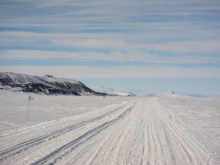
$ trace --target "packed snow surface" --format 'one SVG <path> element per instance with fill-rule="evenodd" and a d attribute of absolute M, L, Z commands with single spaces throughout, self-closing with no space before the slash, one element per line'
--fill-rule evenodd
<path fill-rule="evenodd" d="M 29 108 L 30 118 L 27 123 L 28 94 L 0 91 L 0 122 L 1 126 L 0 131 L 0 165 L 20 165 L 65 164 L 84 165 L 91 164 L 98 165 L 102 164 L 111 165 L 122 165 L 126 164 L 137 165 L 142 164 L 146 165 L 150 164 L 157 165 L 161 164 L 178 165 L 204 165 L 220 164 L 220 98 L 167 97 L 108 97 L 104 98 L 100 96 L 57 96 L 31 95 L 35 99 L 29 102 Z"/>

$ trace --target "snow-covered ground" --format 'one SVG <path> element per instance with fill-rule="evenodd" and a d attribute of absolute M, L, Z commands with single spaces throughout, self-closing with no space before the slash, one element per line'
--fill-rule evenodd
<path fill-rule="evenodd" d="M 27 123 L 28 94 L 4 91 L 0 91 L 0 159 L 0 164 L 6 165 L 27 164 L 37 165 L 48 164 L 72 164 L 80 165 L 93 164 L 97 165 L 102 164 L 117 165 L 132 164 L 130 165 L 147 164 L 174 164 L 179 165 L 196 164 L 200 165 L 205 164 L 220 164 L 220 98 L 167 97 L 108 97 L 104 98 L 100 96 L 58 96 L 30 95 L 36 99 L 30 102 L 30 122 Z"/>

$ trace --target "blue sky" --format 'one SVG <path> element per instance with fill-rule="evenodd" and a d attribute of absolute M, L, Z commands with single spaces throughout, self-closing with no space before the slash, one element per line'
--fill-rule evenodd
<path fill-rule="evenodd" d="M 46 74 L 80 80 L 90 87 L 95 86 L 104 86 L 114 88 L 123 87 L 133 89 L 166 90 L 173 90 L 179 92 L 185 92 L 211 94 L 220 94 L 220 51 L 220 0 L 186 0 L 182 1 L 176 0 L 157 0 L 153 1 L 145 0 L 114 0 L 110 1 L 96 0 L 84 0 L 84 1 L 72 0 L 0 0 L 0 71 L 8 71 L 42 76 Z"/>

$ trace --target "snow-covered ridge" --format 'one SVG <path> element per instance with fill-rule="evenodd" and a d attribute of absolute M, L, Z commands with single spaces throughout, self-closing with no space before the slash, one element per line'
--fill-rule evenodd
<path fill-rule="evenodd" d="M 82 83 L 71 79 L 61 78 L 54 77 L 50 75 L 46 75 L 42 77 L 23 74 L 14 73 L 8 72 L 0 72 L 0 89 L 28 92 L 38 93 L 51 94 L 63 94 L 84 95 L 104 95 L 101 93 L 99 93 L 92 90 L 86 86 Z"/>
<path fill-rule="evenodd" d="M 118 89 L 107 88 L 102 86 L 98 86 L 100 87 L 92 87 L 91 89 L 95 90 L 94 91 L 110 94 L 116 94 L 120 96 L 131 96 L 148 97 L 176 97 L 181 95 L 179 94 L 178 94 L 172 91 L 155 91 L 139 90 L 133 90 L 120 88 Z"/>
<path fill-rule="evenodd" d="M 100 87 L 96 87 L 90 88 L 93 90 L 98 92 L 105 93 L 113 95 L 126 96 L 134 96 L 132 93 L 128 92 L 117 91 L 117 90 L 109 88 L 106 88 L 102 86 L 98 86 Z"/>
<path fill-rule="evenodd" d="M 79 82 L 74 80 L 62 78 L 57 78 L 50 75 L 46 75 L 42 77 L 38 76 L 35 76 L 23 74 L 8 72 L 0 72 L 0 77 L 1 79 L 5 79 L 7 81 L 11 83 L 17 84 L 21 84 L 36 83 L 54 82 L 65 83 L 78 83 L 79 85 Z"/>
<path fill-rule="evenodd" d="M 171 91 L 162 91 L 144 90 L 139 90 L 119 88 L 114 89 L 110 88 L 102 87 L 104 86 L 100 86 L 98 87 L 92 87 L 91 89 L 95 91 L 110 94 L 115 94 L 121 96 L 130 96 L 147 97 L 220 97 L 217 95 L 212 95 L 198 94 L 182 93 Z"/>

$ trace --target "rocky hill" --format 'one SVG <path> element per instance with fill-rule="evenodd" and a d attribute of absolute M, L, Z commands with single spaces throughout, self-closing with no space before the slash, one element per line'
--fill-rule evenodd
<path fill-rule="evenodd" d="M 96 92 L 89 88 L 81 82 L 70 79 L 62 78 L 57 78 L 50 75 L 46 75 L 42 77 L 23 74 L 14 73 L 8 72 L 0 72 L 0 89 L 5 90 L 9 90 L 27 92 L 37 93 L 41 93 L 51 95 L 63 94 L 68 95 L 76 95 L 80 96 L 91 95 L 106 95 L 103 93 Z"/>

